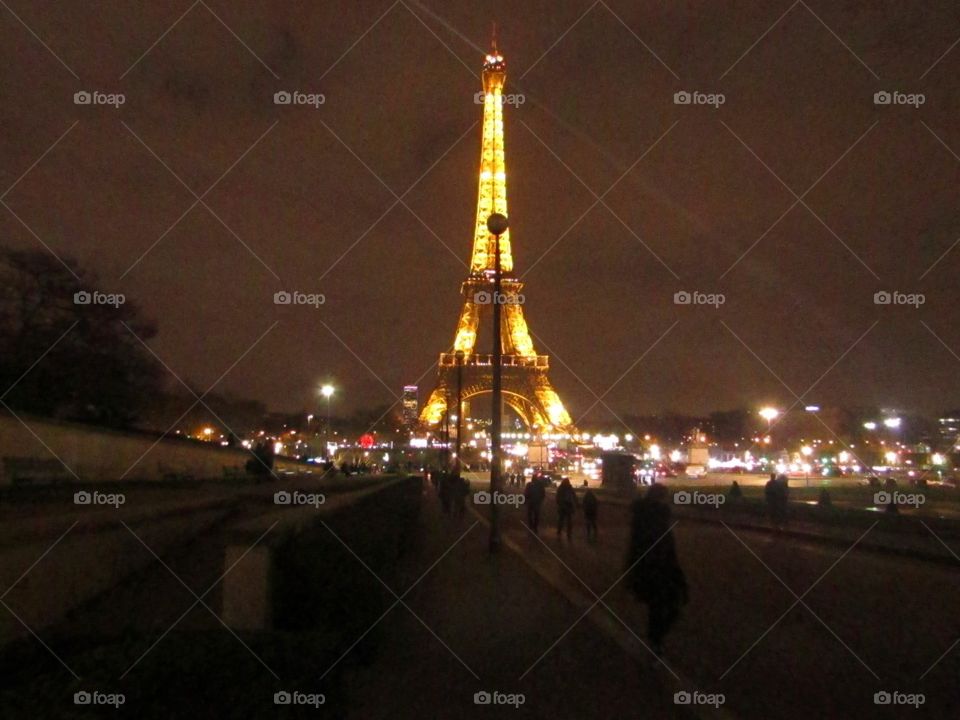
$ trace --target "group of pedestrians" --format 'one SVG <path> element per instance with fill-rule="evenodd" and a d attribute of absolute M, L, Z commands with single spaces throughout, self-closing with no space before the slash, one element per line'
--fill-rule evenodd
<path fill-rule="evenodd" d="M 771 519 L 776 526 L 781 527 L 786 523 L 789 505 L 789 485 L 787 475 L 772 473 L 764 488 L 764 497 Z"/>
<path fill-rule="evenodd" d="M 626 572 L 628 587 L 636 599 L 648 608 L 647 634 L 651 650 L 658 655 L 663 654 L 663 639 L 679 617 L 681 609 L 689 600 L 687 583 L 678 559 L 672 529 L 668 490 L 663 484 L 653 483 L 644 494 L 632 503 L 630 537 L 626 561 Z M 597 537 L 598 501 L 596 493 L 588 487 L 580 498 L 568 479 L 564 478 L 557 488 L 555 499 L 557 508 L 557 538 L 562 537 L 565 532 L 568 541 L 572 540 L 573 518 L 578 508 L 583 510 L 584 521 L 588 540 L 595 543 Z M 538 533 L 542 506 L 546 496 L 546 480 L 536 476 L 527 484 L 524 492 L 528 526 L 534 533 Z"/>
<path fill-rule="evenodd" d="M 557 527 L 557 536 L 561 537 L 565 530 L 568 541 L 572 540 L 573 526 L 573 517 L 577 509 L 582 506 L 588 542 L 595 541 L 597 536 L 597 524 L 598 502 L 594 491 L 587 488 L 581 502 L 568 478 L 563 478 L 556 492 L 556 499 L 558 520 Z M 542 506 L 546 496 L 546 479 L 535 474 L 524 488 L 524 504 L 527 510 L 527 524 L 531 531 L 538 534 Z"/>
<path fill-rule="evenodd" d="M 664 638 L 679 617 L 681 609 L 689 600 L 687 583 L 678 559 L 672 528 L 668 489 L 663 484 L 653 483 L 644 494 L 632 503 L 630 511 L 630 537 L 626 560 L 626 585 L 637 601 L 648 607 L 647 635 L 651 650 L 658 655 L 662 655 Z M 578 509 L 583 511 L 586 538 L 592 543 L 597 541 L 599 504 L 597 494 L 588 486 L 580 497 L 567 478 L 563 478 L 557 488 L 555 498 L 557 510 L 557 537 L 572 541 L 574 516 Z M 468 480 L 453 472 L 431 471 L 430 480 L 438 495 L 444 513 L 458 518 L 464 516 L 470 488 Z M 538 535 L 549 480 L 536 473 L 525 486 L 523 493 L 529 529 Z M 780 488 L 773 486 L 772 490 L 779 501 Z"/>
<path fill-rule="evenodd" d="M 466 499 L 470 491 L 469 481 L 456 472 L 440 471 L 431 471 L 430 479 L 438 495 L 443 512 L 448 515 L 452 514 L 456 518 L 462 518 L 466 511 Z"/>

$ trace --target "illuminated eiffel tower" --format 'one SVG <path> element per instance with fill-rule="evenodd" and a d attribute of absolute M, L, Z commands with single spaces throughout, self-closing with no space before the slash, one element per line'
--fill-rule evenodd
<path fill-rule="evenodd" d="M 495 237 L 487 228 L 487 219 L 493 213 L 507 214 L 506 175 L 503 120 L 503 91 L 507 68 L 494 40 L 492 52 L 486 56 L 482 72 L 483 90 L 483 128 L 477 211 L 469 275 L 460 289 L 464 299 L 452 353 L 440 353 L 437 384 L 420 414 L 421 423 L 435 426 L 443 417 L 449 403 L 456 405 L 457 352 L 463 352 L 463 401 L 492 391 L 492 355 L 476 353 L 475 348 L 482 320 L 488 328 L 492 320 L 492 302 L 501 302 L 502 320 L 501 331 L 504 403 L 513 409 L 531 432 L 575 432 L 570 416 L 548 379 L 549 357 L 536 354 L 523 313 L 522 283 L 514 276 L 509 228 L 500 238 L 502 281 L 501 297 L 494 297 Z"/>

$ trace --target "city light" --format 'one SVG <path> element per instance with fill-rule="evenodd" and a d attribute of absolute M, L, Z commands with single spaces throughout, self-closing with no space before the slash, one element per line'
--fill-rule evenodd
<path fill-rule="evenodd" d="M 901 427 L 901 418 L 897 417 L 890 417 L 885 419 L 884 419 L 883 423 L 887 428 L 894 429 Z"/>
<path fill-rule="evenodd" d="M 776 419 L 780 414 L 779 410 L 775 408 L 771 407 L 765 407 L 760 409 L 759 415 L 769 423 Z"/>
<path fill-rule="evenodd" d="M 863 427 L 868 430 L 875 430 L 877 426 L 876 422 L 870 421 L 863 423 Z"/>
<path fill-rule="evenodd" d="M 333 386 L 329 384 L 325 384 L 321 387 L 320 392 L 322 396 L 328 399 L 334 394 L 335 390 Z"/>

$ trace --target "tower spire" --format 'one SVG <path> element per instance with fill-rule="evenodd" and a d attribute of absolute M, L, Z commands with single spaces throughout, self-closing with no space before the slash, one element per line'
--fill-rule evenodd
<path fill-rule="evenodd" d="M 487 218 L 493 213 L 507 214 L 506 176 L 504 142 L 503 105 L 503 90 L 506 78 L 506 65 L 503 57 L 496 48 L 496 27 L 494 23 L 493 29 L 492 50 L 485 58 L 482 71 L 483 94 L 483 117 L 481 155 L 477 210 L 471 264 L 471 273 L 477 275 L 493 271 L 495 238 L 487 228 Z M 501 267 L 504 273 L 511 274 L 513 267 L 509 228 L 500 238 Z"/>
<path fill-rule="evenodd" d="M 575 432 L 574 423 L 548 378 L 549 358 L 536 352 L 524 315 L 523 283 L 514 276 L 509 228 L 500 237 L 500 263 L 502 274 L 499 282 L 495 279 L 496 239 L 488 230 L 487 221 L 492 213 L 507 214 L 503 111 L 506 64 L 496 45 L 496 28 L 494 24 L 491 51 L 486 55 L 482 70 L 483 92 L 477 93 L 474 100 L 483 105 L 482 142 L 476 220 L 469 273 L 461 288 L 463 303 L 451 352 L 440 353 L 437 383 L 420 415 L 422 424 L 435 426 L 448 410 L 452 386 L 463 389 L 462 401 L 492 391 L 492 368 L 495 361 L 506 369 L 503 375 L 503 402 L 511 407 L 532 432 Z M 478 341 L 480 324 L 493 320 L 498 315 L 501 355 L 484 352 Z M 494 304 L 504 306 L 495 314 Z"/>

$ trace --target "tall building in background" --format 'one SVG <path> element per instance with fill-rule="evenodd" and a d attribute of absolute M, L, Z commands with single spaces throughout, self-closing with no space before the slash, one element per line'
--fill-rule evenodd
<path fill-rule="evenodd" d="M 418 385 L 407 385 L 403 387 L 402 402 L 402 412 L 404 424 L 408 427 L 412 427 L 417 424 L 419 414 Z"/>
<path fill-rule="evenodd" d="M 492 303 L 503 305 L 501 332 L 504 403 L 512 408 L 532 432 L 574 432 L 572 420 L 548 378 L 549 357 L 536 353 L 523 313 L 522 283 L 515 276 L 510 229 L 499 238 L 502 279 L 502 297 L 494 297 L 495 237 L 487 228 L 487 219 L 493 213 L 507 214 L 506 174 L 503 113 L 506 66 L 494 43 L 492 53 L 486 56 L 482 72 L 483 124 L 477 207 L 469 275 L 460 288 L 464 301 L 456 331 L 453 352 L 440 354 L 437 384 L 419 416 L 422 423 L 434 425 L 441 421 L 449 404 L 456 405 L 457 369 L 456 351 L 463 352 L 463 400 L 492 391 L 492 354 L 477 352 L 478 331 L 483 320 L 491 337 Z"/>

